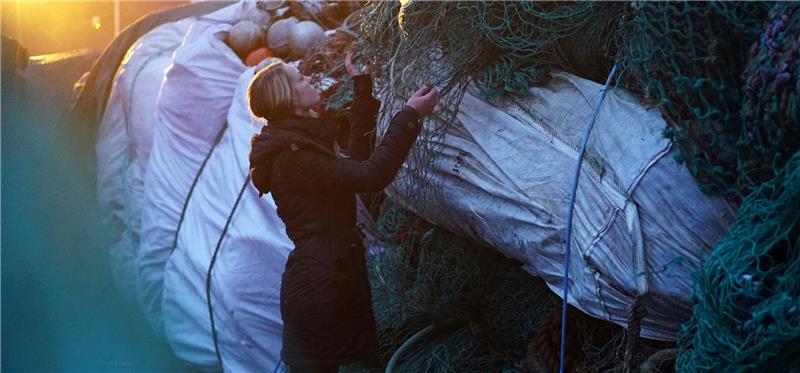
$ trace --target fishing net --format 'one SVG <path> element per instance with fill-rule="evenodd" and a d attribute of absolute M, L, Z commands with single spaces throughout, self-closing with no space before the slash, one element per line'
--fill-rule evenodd
<path fill-rule="evenodd" d="M 559 304 L 557 299 L 541 280 L 531 277 L 515 262 L 490 249 L 482 247 L 423 222 L 417 217 L 386 200 L 378 224 L 383 233 L 396 244 L 369 259 L 374 311 L 384 363 L 391 361 L 394 372 L 469 372 L 498 371 L 525 359 L 527 341 L 535 334 L 537 325 L 549 309 Z M 390 358 L 401 349 L 396 358 Z"/>
<path fill-rule="evenodd" d="M 581 2 L 425 2 L 411 1 L 404 4 L 396 3 L 372 2 L 365 7 L 362 29 L 368 54 L 384 66 L 389 66 L 390 81 L 397 89 L 410 82 L 412 93 L 421 82 L 429 81 L 438 86 L 453 88 L 464 82 L 476 82 L 488 98 L 505 93 L 523 93 L 532 85 L 542 83 L 550 69 L 565 70 L 583 77 L 603 80 L 612 66 L 608 54 L 614 55 L 610 40 L 625 4 Z M 441 52 L 428 55 L 432 48 Z M 414 71 L 403 71 L 412 65 Z M 598 44 L 596 40 L 609 40 Z"/>
<path fill-rule="evenodd" d="M 380 254 L 370 256 L 368 261 L 375 317 L 379 335 L 381 358 L 389 372 L 526 372 L 551 371 L 557 369 L 560 345 L 561 301 L 540 279 L 532 277 L 520 267 L 519 263 L 428 223 L 389 200 L 384 200 L 377 223 L 382 232 L 393 244 Z M 611 323 L 590 317 L 570 307 L 567 338 L 568 372 L 595 372 L 624 371 L 625 330 Z M 637 340 L 632 342 L 641 345 L 642 360 L 665 346 L 663 342 Z M 364 372 L 358 365 L 343 368 L 348 372 Z"/>
<path fill-rule="evenodd" d="M 735 221 L 727 235 L 712 252 L 696 278 L 695 293 L 698 298 L 692 317 L 684 326 L 679 335 L 680 350 L 677 365 L 680 371 L 748 371 L 763 367 L 773 367 L 777 372 L 800 363 L 796 353 L 800 352 L 800 156 L 800 155 L 798 151 L 773 179 L 764 183 L 743 201 Z"/>
<path fill-rule="evenodd" d="M 757 2 L 633 2 L 620 27 L 621 42 L 618 59 L 634 90 L 639 90 L 661 106 L 663 114 L 671 124 L 664 133 L 681 149 L 677 159 L 686 163 L 698 183 L 705 192 L 718 192 L 735 200 L 745 195 L 750 185 L 740 167 L 761 168 L 761 163 L 752 164 L 745 149 L 753 146 L 748 141 L 741 142 L 742 121 L 739 112 L 744 97 L 739 78 L 747 60 L 747 51 L 758 38 L 771 3 Z"/>
<path fill-rule="evenodd" d="M 782 166 L 794 152 L 800 149 L 800 4 L 796 3 L 777 4 L 772 10 L 759 41 L 751 47 L 748 65 L 741 76 L 744 83 L 744 97 L 741 107 L 742 126 L 738 144 L 741 148 L 737 170 L 742 180 L 749 184 L 758 184 L 773 177 L 773 170 Z"/>
<path fill-rule="evenodd" d="M 467 87 L 474 85 L 487 101 L 502 95 L 524 94 L 531 86 L 543 84 L 551 70 L 562 70 L 596 81 L 604 81 L 616 55 L 622 70 L 617 83 L 658 104 L 669 124 L 664 132 L 679 148 L 678 160 L 685 163 L 703 190 L 739 200 L 748 195 L 733 227 L 708 260 L 696 284 L 698 303 L 680 338 L 679 370 L 708 370 L 722 367 L 745 370 L 778 358 L 785 363 L 798 348 L 798 286 L 791 281 L 797 277 L 799 155 L 783 166 L 799 147 L 797 58 L 800 54 L 797 5 L 751 2 L 639 2 L 629 3 L 559 2 L 370 2 L 358 12 L 360 58 L 371 58 L 384 113 L 393 113 L 405 103 L 392 99 L 408 97 L 426 81 L 438 88 L 441 102 L 407 161 L 417 166 L 408 172 L 425 172 L 425 164 L 435 161 L 441 137 L 456 120 L 456 113 Z M 511 261 L 433 226 L 386 202 L 379 223 L 395 246 L 369 259 L 376 317 L 385 361 L 394 356 L 389 367 L 401 371 L 516 371 L 520 361 L 531 360 L 523 347 L 527 344 L 552 370 L 555 322 L 544 317 L 560 301 L 538 280 L 533 279 Z M 625 331 L 619 328 L 595 328 L 583 321 L 573 329 L 595 330 L 572 336 L 585 363 L 571 367 L 577 371 L 625 371 Z M 648 371 L 668 370 L 676 352 L 672 345 L 646 345 L 640 352 Z M 438 186 L 423 176 L 394 183 L 414 182 L 414 195 L 402 198 L 436 201 Z M 345 108 L 353 93 L 346 79 L 327 102 L 334 109 Z M 327 69 L 334 65 L 337 58 L 328 58 Z"/>

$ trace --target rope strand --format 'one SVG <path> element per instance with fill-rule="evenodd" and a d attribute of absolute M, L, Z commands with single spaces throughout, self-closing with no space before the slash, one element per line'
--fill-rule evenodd
<path fill-rule="evenodd" d="M 572 219 L 576 194 L 581 167 L 589 136 L 607 92 L 612 78 L 615 74 L 617 69 L 617 64 L 615 63 L 610 72 L 595 106 L 592 117 L 587 125 L 579 153 L 572 184 L 570 197 L 567 214 L 564 243 L 565 247 L 564 256 L 564 273 L 561 330 L 561 346 L 559 372 L 564 373 L 566 346 L 566 327 L 568 299 L 570 244 L 571 237 Z"/>

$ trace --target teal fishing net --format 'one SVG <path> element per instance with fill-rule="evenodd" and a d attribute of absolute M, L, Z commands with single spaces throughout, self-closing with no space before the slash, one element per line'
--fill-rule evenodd
<path fill-rule="evenodd" d="M 401 350 L 392 365 L 395 372 L 464 372 L 499 371 L 524 359 L 528 342 L 536 332 L 537 326 L 549 309 L 558 304 L 557 298 L 542 281 L 531 276 L 523 270 L 518 262 L 508 259 L 495 251 L 481 246 L 421 221 L 412 214 L 387 201 L 378 223 L 381 229 L 395 244 L 369 259 L 373 304 L 384 361 L 388 362 Z"/>
<path fill-rule="evenodd" d="M 741 106 L 742 127 L 737 144 L 740 154 L 736 169 L 742 184 L 756 185 L 772 177 L 774 169 L 780 168 L 800 146 L 800 4 L 796 3 L 777 4 L 771 11 L 758 42 L 750 48 L 748 64 L 741 76 L 744 85 L 743 90 L 744 97 Z"/>
<path fill-rule="evenodd" d="M 557 69 L 602 82 L 616 57 L 623 69 L 617 84 L 643 95 L 645 100 L 658 104 L 668 123 L 665 133 L 679 149 L 678 161 L 684 162 L 702 189 L 744 203 L 731 231 L 711 255 L 696 282 L 697 305 L 681 336 L 678 370 L 747 369 L 790 360 L 798 344 L 796 308 L 787 305 L 799 297 L 791 278 L 797 278 L 797 217 L 797 182 L 798 156 L 788 160 L 800 147 L 798 97 L 800 90 L 797 62 L 800 49 L 797 3 L 726 2 L 539 3 L 535 2 L 370 2 L 360 11 L 363 55 L 375 61 L 378 93 L 385 98 L 407 97 L 424 82 L 431 82 L 440 89 L 440 110 L 433 131 L 420 140 L 410 159 L 418 165 L 435 160 L 437 139 L 452 123 L 466 88 L 474 83 L 487 101 L 504 94 L 523 94 L 530 86 L 545 83 L 548 71 Z M 468 325 L 487 325 L 464 320 L 523 320 L 526 316 L 492 316 L 486 307 L 487 286 L 498 272 L 469 266 L 478 251 L 458 251 L 473 246 L 439 229 L 406 230 L 396 248 L 374 258 L 371 264 L 382 347 L 387 359 L 411 338 L 415 340 L 395 362 L 397 367 L 416 371 L 508 369 L 515 359 L 497 360 L 497 351 Z M 583 343 L 587 361 L 600 361 L 599 356 L 611 354 L 613 358 L 580 369 L 620 370 L 620 334 L 616 332 L 597 341 Z M 415 185 L 415 197 L 433 201 L 437 185 Z M 406 214 L 383 212 L 382 224 L 405 226 Z M 674 349 L 654 352 L 662 362 L 674 358 Z M 463 287 L 466 273 L 471 273 L 480 283 Z M 532 336 L 537 326 L 510 334 Z M 427 327 L 447 325 L 420 335 Z M 501 299 L 515 298 L 503 289 Z M 469 354 L 475 361 L 460 361 Z"/>
<path fill-rule="evenodd" d="M 800 154 L 796 153 L 772 180 L 765 182 L 743 201 L 734 223 L 727 234 L 710 255 L 696 279 L 695 286 L 696 304 L 691 318 L 683 327 L 679 336 L 680 352 L 676 367 L 681 371 L 703 371 L 734 372 L 751 371 L 761 367 L 772 367 L 778 371 L 800 364 L 797 354 L 800 350 Z"/>
<path fill-rule="evenodd" d="M 759 37 L 771 3 L 757 2 L 633 2 L 620 27 L 621 42 L 618 58 L 629 81 L 629 87 L 642 92 L 661 107 L 664 115 L 670 125 L 664 132 L 681 149 L 677 159 L 685 163 L 700 186 L 705 192 L 720 193 L 732 199 L 739 199 L 746 194 L 751 186 L 741 168 L 759 168 L 764 164 L 751 164 L 746 150 L 754 146 L 749 142 L 742 142 L 742 120 L 740 110 L 745 97 L 739 77 L 746 65 L 748 50 Z"/>

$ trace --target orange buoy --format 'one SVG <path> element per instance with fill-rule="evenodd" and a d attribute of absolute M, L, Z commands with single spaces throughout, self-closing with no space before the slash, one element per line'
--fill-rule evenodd
<path fill-rule="evenodd" d="M 262 47 L 254 50 L 246 57 L 245 62 L 246 66 L 256 66 L 260 62 L 265 59 L 269 57 L 273 57 L 274 53 L 270 49 Z"/>

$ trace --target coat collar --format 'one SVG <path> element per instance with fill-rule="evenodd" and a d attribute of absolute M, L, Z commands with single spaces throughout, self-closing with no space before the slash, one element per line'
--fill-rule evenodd
<path fill-rule="evenodd" d="M 303 142 L 312 142 L 326 149 L 333 151 L 333 146 L 336 139 L 337 127 L 341 120 L 339 117 L 327 117 L 319 118 L 303 117 L 295 115 L 291 115 L 286 117 L 272 120 L 265 128 L 265 132 L 270 132 L 272 129 L 289 132 L 294 135 L 302 137 Z"/>

